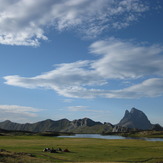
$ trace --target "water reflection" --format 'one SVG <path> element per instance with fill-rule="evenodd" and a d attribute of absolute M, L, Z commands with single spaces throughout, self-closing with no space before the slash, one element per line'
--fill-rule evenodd
<path fill-rule="evenodd" d="M 93 134 L 74 134 L 76 135 L 66 136 L 57 136 L 59 137 L 74 138 L 91 138 L 106 139 L 136 139 L 140 140 L 153 141 L 163 141 L 163 138 L 142 138 L 138 137 L 140 138 L 136 137 L 126 137 L 115 135 L 107 135 Z"/>

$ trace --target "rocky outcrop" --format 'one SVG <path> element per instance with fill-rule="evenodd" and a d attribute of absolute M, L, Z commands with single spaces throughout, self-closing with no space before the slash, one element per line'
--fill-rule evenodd
<path fill-rule="evenodd" d="M 87 126 L 92 127 L 90 126 L 99 125 L 103 124 L 100 122 L 96 122 L 88 118 L 82 118 L 84 119 L 73 120 L 71 123 L 74 127 Z"/>
<path fill-rule="evenodd" d="M 153 126 L 150 122 L 145 114 L 141 111 L 135 108 L 132 108 L 130 112 L 127 109 L 124 116 L 121 121 L 116 125 L 129 128 L 143 129 L 141 130 L 148 130 L 152 129 L 152 125 Z"/>
<path fill-rule="evenodd" d="M 163 131 L 163 127 L 158 124 L 154 124 L 152 127 L 152 130 L 157 131 Z"/>

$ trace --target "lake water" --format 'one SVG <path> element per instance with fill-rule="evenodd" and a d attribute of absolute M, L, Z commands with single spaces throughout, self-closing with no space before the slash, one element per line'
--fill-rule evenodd
<path fill-rule="evenodd" d="M 74 138 L 91 138 L 106 139 L 136 139 L 150 141 L 163 141 L 163 138 L 142 138 L 138 137 L 140 138 L 132 137 L 126 137 L 114 135 L 107 135 L 93 134 L 74 134 L 76 135 L 66 136 L 57 136 L 59 137 Z"/>

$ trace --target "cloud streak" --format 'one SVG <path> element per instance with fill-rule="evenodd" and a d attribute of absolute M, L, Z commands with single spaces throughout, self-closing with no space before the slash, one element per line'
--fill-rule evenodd
<path fill-rule="evenodd" d="M 73 112 L 87 112 L 100 113 L 104 111 L 98 110 L 93 110 L 88 108 L 90 107 L 86 106 L 69 106 L 68 109 L 68 111 Z"/>
<path fill-rule="evenodd" d="M 42 111 L 42 109 L 39 109 L 31 107 L 24 106 L 14 105 L 0 105 L 0 111 L 6 112 L 7 114 L 7 112 L 10 113 L 21 114 L 32 117 L 36 117 L 37 116 L 36 113 Z"/>
<path fill-rule="evenodd" d="M 142 83 L 136 84 L 127 88 L 126 88 L 119 90 L 114 90 L 107 93 L 106 92 L 106 97 L 109 98 L 119 98 L 124 99 L 122 98 L 130 99 L 146 97 L 155 97 L 162 96 L 163 94 L 163 78 L 153 78 L 143 81 Z"/>
<path fill-rule="evenodd" d="M 40 109 L 26 106 L 14 105 L 0 105 L 0 118 L 1 120 L 5 120 L 9 119 L 15 121 L 19 120 L 23 121 L 27 121 L 27 119 L 29 120 L 31 118 L 35 118 L 39 115 L 36 114 L 40 112 L 44 110 L 42 109 Z"/>
<path fill-rule="evenodd" d="M 161 55 L 163 52 L 163 46 L 159 45 L 143 45 L 131 42 L 127 42 L 122 40 L 120 40 L 113 38 L 109 38 L 111 39 L 98 41 L 94 43 L 90 46 L 90 52 L 94 54 L 99 55 L 101 58 L 93 63 L 91 64 L 92 68 L 96 70 L 100 75 L 106 77 L 104 78 L 121 79 L 134 79 L 146 76 L 156 75 L 159 76 L 163 76 L 163 56 Z"/>
<path fill-rule="evenodd" d="M 92 1 L 88 0 L 55 0 L 57 1 L 49 0 L 41 0 L 37 1 L 29 0 L 0 0 L 1 5 L 0 8 L 0 44 L 15 45 L 38 46 L 41 40 L 47 40 L 46 32 L 49 27 L 51 27 L 55 30 L 59 31 L 75 29 L 76 32 L 80 32 L 84 33 L 86 37 L 95 37 L 105 31 L 112 29 L 118 29 L 125 28 L 131 24 L 139 19 L 142 15 L 145 12 L 150 8 L 144 1 L 140 0 L 124 0 L 120 1 L 116 0 L 96 0 Z"/>
<path fill-rule="evenodd" d="M 98 41 L 91 44 L 89 49 L 91 53 L 98 56 L 98 58 L 94 60 L 89 60 L 79 61 L 71 63 L 65 63 L 56 65 L 55 69 L 51 71 L 45 73 L 31 78 L 21 77 L 17 75 L 13 76 L 5 76 L 6 84 L 16 86 L 32 89 L 42 87 L 40 88 L 51 89 L 63 96 L 73 98 L 94 98 L 98 97 L 113 98 L 133 98 L 150 97 L 163 96 L 163 55 L 163 46 L 159 45 L 148 45 L 138 44 L 112 38 L 111 39 Z M 120 89 L 113 90 L 109 89 L 110 82 L 116 80 L 123 83 L 128 79 L 132 85 L 127 87 L 123 87 Z"/>

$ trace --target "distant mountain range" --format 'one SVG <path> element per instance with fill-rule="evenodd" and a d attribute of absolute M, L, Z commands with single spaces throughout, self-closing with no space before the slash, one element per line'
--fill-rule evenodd
<path fill-rule="evenodd" d="M 163 128 L 158 124 L 151 124 L 146 115 L 141 111 L 135 108 L 132 108 L 130 112 L 127 109 L 124 116 L 117 125 L 113 125 L 110 123 L 106 123 L 96 122 L 88 118 L 86 118 L 70 121 L 67 119 L 63 119 L 56 121 L 49 119 L 35 123 L 29 123 L 21 124 L 12 122 L 8 120 L 4 121 L 5 122 L 0 122 L 0 129 L 5 130 L 23 131 L 38 132 L 44 132 L 48 131 L 59 132 L 63 132 L 84 133 L 98 133 L 119 132 L 126 132 L 130 130 L 137 130 L 135 129 L 144 130 L 163 130 Z"/>

